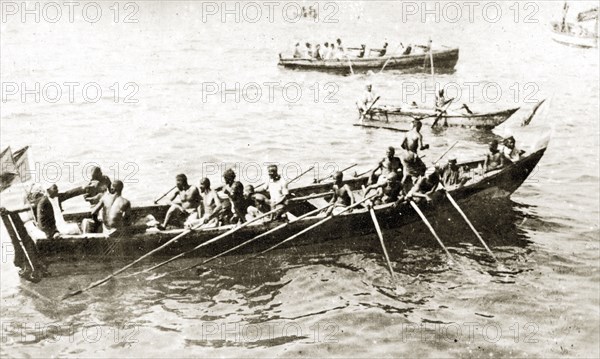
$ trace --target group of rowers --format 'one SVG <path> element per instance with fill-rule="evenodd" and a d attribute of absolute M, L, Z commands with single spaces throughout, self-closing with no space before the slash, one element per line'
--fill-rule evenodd
<path fill-rule="evenodd" d="M 345 48 L 342 44 L 341 39 L 337 39 L 336 42 L 325 42 L 323 45 L 319 44 L 314 45 L 308 42 L 303 45 L 298 41 L 295 45 L 293 56 L 294 58 L 303 59 L 326 60 L 341 60 L 349 57 L 349 51 L 358 51 L 355 57 L 357 58 L 374 57 L 384 57 L 388 52 L 388 44 L 386 41 L 382 48 L 376 48 L 368 49 L 366 44 L 361 44 L 361 48 Z M 410 55 L 414 47 L 422 48 L 425 52 L 429 51 L 429 46 L 415 45 L 408 45 L 405 49 L 403 44 L 399 44 L 404 48 L 402 55 Z"/>
<path fill-rule="evenodd" d="M 218 227 L 222 225 L 243 223 L 271 212 L 264 220 L 289 220 L 291 215 L 287 211 L 291 198 L 287 182 L 280 176 L 277 165 L 269 165 L 268 170 L 269 179 L 259 192 L 250 184 L 244 185 L 236 179 L 236 173 L 230 168 L 223 173 L 224 186 L 213 189 L 209 178 L 201 178 L 198 187 L 188 183 L 187 175 L 181 174 L 176 176 L 176 190 L 170 198 L 170 206 L 161 222 L 149 215 L 143 223 L 132 223 L 131 204 L 123 195 L 124 183 L 119 180 L 112 181 L 104 175 L 99 167 L 94 168 L 90 182 L 84 186 L 60 193 L 56 185 L 52 185 L 45 191 L 33 191 L 26 197 L 34 215 L 31 222 L 48 238 L 58 238 L 61 234 L 102 233 L 109 235 L 124 230 L 129 234 L 146 231 L 150 226 L 160 230 L 171 228 Z M 455 157 L 451 157 L 444 167 L 436 163 L 428 169 L 417 152 L 427 150 L 429 145 L 423 145 L 423 137 L 420 131 L 422 123 L 416 119 L 403 139 L 398 154 L 394 147 L 389 147 L 385 156 L 370 173 L 363 196 L 374 194 L 370 204 L 400 203 L 409 199 L 418 203 L 432 201 L 436 192 L 445 186 L 462 186 L 473 178 L 472 169 L 458 165 Z M 496 139 L 491 142 L 482 169 L 482 173 L 498 170 L 520 159 L 524 152 L 516 148 L 513 136 L 504 140 L 502 148 Z M 355 203 L 355 194 L 345 181 L 342 171 L 333 174 L 331 205 L 324 214 L 336 214 Z M 65 222 L 62 213 L 62 202 L 80 195 L 89 203 L 91 216 L 83 220 L 80 228 L 77 224 Z"/>

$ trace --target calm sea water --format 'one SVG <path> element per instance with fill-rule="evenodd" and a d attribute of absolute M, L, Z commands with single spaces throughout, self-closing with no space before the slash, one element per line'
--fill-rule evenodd
<path fill-rule="evenodd" d="M 478 6 L 470 22 L 466 12 L 458 23 L 420 21 L 418 14 L 403 22 L 401 2 L 347 2 L 319 7 L 321 14 L 339 22 L 283 21 L 279 4 L 272 19 L 266 17 L 267 6 L 258 22 L 219 21 L 219 14 L 203 19 L 202 3 L 138 1 L 132 9 L 119 2 L 118 23 L 112 3 L 99 2 L 103 11 L 100 21 L 90 25 L 76 11 L 74 21 L 26 21 L 9 17 L 1 25 L 1 73 L 3 83 L 25 83 L 28 88 L 58 83 L 64 96 L 54 104 L 52 88 L 36 102 L 33 96 L 8 95 L 1 108 L 1 146 L 30 146 L 44 184 L 56 180 L 62 189 L 83 182 L 84 165 L 98 162 L 110 176 L 126 179 L 125 195 L 135 204 L 148 203 L 172 185 L 174 173 L 185 172 L 195 182 L 206 173 L 218 183 L 214 165 L 263 164 L 272 160 L 287 165 L 290 177 L 314 164 L 325 174 L 332 163 L 342 167 L 357 162 L 359 171 L 372 165 L 390 145 L 399 145 L 400 133 L 366 130 L 351 126 L 356 117 L 353 102 L 369 82 L 385 103 L 398 102 L 409 87 L 431 82 L 431 76 L 393 72 L 347 76 L 285 70 L 276 66 L 278 53 L 292 48 L 296 41 L 329 41 L 341 37 L 347 45 L 390 43 L 391 50 L 400 42 L 425 42 L 431 36 L 435 43 L 460 47 L 460 59 L 454 73 L 435 76 L 441 84 L 455 83 L 463 88 L 463 102 L 467 102 L 468 83 L 475 83 L 473 109 L 490 110 L 519 106 L 531 108 L 529 101 L 547 98 L 549 103 L 529 128 L 496 129 L 496 135 L 514 134 L 523 146 L 552 130 L 551 145 L 532 177 L 508 200 L 492 204 L 484 212 L 466 209 L 506 269 L 499 272 L 466 226 L 457 220 L 438 230 L 461 265 L 449 264 L 422 224 L 386 235 L 399 289 L 394 292 L 375 236 L 318 246 L 280 250 L 233 267 L 239 256 L 224 258 L 199 276 L 191 272 L 150 282 L 141 277 L 119 279 L 66 302 L 57 301 L 65 293 L 106 275 L 125 263 L 58 263 L 52 266 L 53 276 L 36 285 L 20 280 L 4 245 L 1 275 L 2 357 L 76 356 L 89 357 L 157 356 L 252 357 L 258 356 L 385 357 L 599 357 L 599 318 L 599 60 L 597 51 L 569 48 L 551 41 L 548 22 L 560 16 L 561 3 L 546 2 L 522 4 L 517 15 L 513 2 L 498 3 L 503 14 L 496 24 L 485 20 Z M 462 159 L 483 153 L 493 133 L 452 129 L 434 133 L 425 129 L 426 140 L 432 147 L 426 158 L 431 161 L 457 140 L 461 140 L 452 153 Z M 89 83 L 88 100 L 98 86 L 103 94 L 95 104 L 87 102 L 80 91 Z M 256 166 L 246 166 L 246 181 L 257 180 Z M 238 84 L 247 97 L 237 101 L 231 91 Z M 77 82 L 71 102 L 65 82 Z M 80 199 L 67 205 L 72 210 L 86 207 Z M 73 179 L 68 177 L 68 162 L 76 162 Z M 498 86 L 503 91 L 496 103 L 490 100 Z M 190 261 L 175 262 L 168 270 L 194 263 Z M 132 11 L 137 23 L 121 22 Z M 595 4 L 577 4 L 582 10 Z M 310 182 L 310 174 L 297 183 Z"/>

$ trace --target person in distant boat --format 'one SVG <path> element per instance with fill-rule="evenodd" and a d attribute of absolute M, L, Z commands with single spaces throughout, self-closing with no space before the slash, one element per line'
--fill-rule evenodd
<path fill-rule="evenodd" d="M 364 58 L 366 53 L 366 44 L 361 44 L 361 48 L 357 57 L 360 58 Z"/>
<path fill-rule="evenodd" d="M 450 157 L 448 162 L 443 168 L 440 175 L 442 180 L 443 184 L 448 186 L 455 185 L 461 188 L 470 178 L 464 175 L 461 169 L 457 164 L 457 159 L 454 157 Z"/>
<path fill-rule="evenodd" d="M 304 57 L 307 58 L 313 58 L 313 51 L 312 46 L 311 44 L 307 42 L 305 45 L 306 46 L 305 51 Z"/>
<path fill-rule="evenodd" d="M 119 180 L 115 180 L 112 185 L 110 192 L 105 194 L 102 199 L 92 211 L 92 213 L 96 213 L 102 209 L 104 232 L 110 234 L 114 233 L 116 230 L 123 229 L 131 225 L 131 220 L 130 215 L 131 205 L 129 201 L 122 196 L 122 193 L 124 186 L 123 182 Z"/>
<path fill-rule="evenodd" d="M 422 123 L 419 119 L 414 119 L 411 126 L 411 129 L 406 133 L 401 145 L 403 149 L 416 153 L 420 150 L 422 151 L 428 149 L 430 145 L 423 145 L 423 137 L 419 130 L 422 128 Z"/>
<path fill-rule="evenodd" d="M 369 84 L 366 86 L 366 90 L 361 97 L 357 100 L 356 105 L 357 105 L 361 121 L 367 114 L 368 109 L 370 108 L 374 101 L 374 95 L 372 91 L 372 86 L 373 85 Z"/>
<path fill-rule="evenodd" d="M 440 184 L 440 177 L 441 167 L 436 165 L 432 168 L 428 170 L 426 174 L 419 179 L 408 193 L 407 192 L 406 198 L 414 201 L 418 204 L 424 202 L 431 202 L 436 198 L 435 194 Z"/>
<path fill-rule="evenodd" d="M 403 149 L 401 153 L 400 158 L 402 164 L 403 172 L 403 176 L 401 182 L 404 192 L 407 194 L 412 187 L 419 177 L 424 175 L 426 171 L 426 166 L 421 159 L 415 152 Z"/>
<path fill-rule="evenodd" d="M 492 140 L 489 146 L 489 150 L 484 161 L 484 172 L 488 172 L 499 169 L 503 168 L 505 166 L 505 162 L 504 155 L 499 151 L 498 146 L 499 144 L 497 140 Z"/>
<path fill-rule="evenodd" d="M 335 214 L 339 213 L 345 208 L 354 204 L 355 200 L 351 189 L 348 185 L 343 183 L 343 173 L 340 171 L 335 172 L 333 177 L 334 181 L 333 188 L 333 196 L 329 203 L 334 205 L 327 210 L 326 215 Z"/>
<path fill-rule="evenodd" d="M 388 43 L 386 42 L 383 46 L 383 47 L 379 52 L 379 56 L 382 57 L 386 55 L 387 51 Z"/>
<path fill-rule="evenodd" d="M 338 38 L 336 41 L 337 43 L 337 48 L 339 52 L 343 54 L 345 51 L 345 49 L 342 44 L 342 40 Z"/>
<path fill-rule="evenodd" d="M 395 147 L 389 146 L 386 152 L 386 156 L 379 162 L 375 168 L 371 173 L 370 178 L 370 183 L 383 183 L 388 175 L 391 173 L 397 173 L 402 170 L 402 165 L 400 159 L 395 156 Z M 380 174 L 378 177 L 375 173 L 380 169 Z"/>
<path fill-rule="evenodd" d="M 176 177 L 176 186 L 177 190 L 170 199 L 171 205 L 167 212 L 164 220 L 162 224 L 157 227 L 161 230 L 165 230 L 170 223 L 178 227 L 182 227 L 188 218 L 197 211 L 198 206 L 200 205 L 201 199 L 198 188 L 189 184 L 185 174 L 178 174 Z"/>
<path fill-rule="evenodd" d="M 329 59 L 338 60 L 341 58 L 340 53 L 337 48 L 336 48 L 334 43 L 331 43 L 330 46 L 330 52 L 328 60 Z"/>
<path fill-rule="evenodd" d="M 300 48 L 300 42 L 296 43 L 294 51 L 293 58 L 302 58 L 303 56 L 302 50 Z"/>
<path fill-rule="evenodd" d="M 264 195 L 260 193 L 255 192 L 255 187 L 249 184 L 244 187 L 244 200 L 245 198 L 247 208 L 246 219 L 250 220 L 259 216 L 262 214 L 267 213 L 271 210 L 270 204 L 270 200 Z"/>
<path fill-rule="evenodd" d="M 270 196 L 271 206 L 271 210 L 279 209 L 282 210 L 273 217 L 278 219 L 283 213 L 283 209 L 289 196 L 289 192 L 286 181 L 278 174 L 278 167 L 275 165 L 268 165 L 268 171 L 269 179 L 267 183 L 265 188 L 268 192 Z"/>
<path fill-rule="evenodd" d="M 321 54 L 322 56 L 321 45 L 319 44 L 317 44 L 313 53 L 313 58 L 317 60 L 322 60 Z"/>
<path fill-rule="evenodd" d="M 323 60 L 328 60 L 330 56 L 331 52 L 331 50 L 328 42 L 325 42 L 324 45 L 323 49 L 322 47 L 321 58 Z"/>
<path fill-rule="evenodd" d="M 412 46 L 410 43 L 405 49 L 402 54 L 403 55 L 410 55 L 412 51 Z"/>
<path fill-rule="evenodd" d="M 519 150 L 516 146 L 516 142 L 513 136 L 511 136 L 503 140 L 503 145 L 502 153 L 506 161 L 513 163 L 521 159 L 525 151 Z"/>

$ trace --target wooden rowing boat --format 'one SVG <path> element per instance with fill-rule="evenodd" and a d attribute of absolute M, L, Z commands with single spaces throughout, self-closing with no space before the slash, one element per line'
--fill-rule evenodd
<path fill-rule="evenodd" d="M 442 126 L 453 126 L 482 129 L 490 129 L 495 127 L 506 121 L 512 115 L 520 109 L 518 107 L 500 111 L 476 113 L 470 113 L 449 110 L 441 116 L 438 125 Z M 376 124 L 383 122 L 392 122 L 405 125 L 407 131 L 410 127 L 410 123 L 415 119 L 421 119 L 424 125 L 432 125 L 437 116 L 436 110 L 432 108 L 412 107 L 386 106 L 374 106 L 368 118 Z M 369 124 L 369 120 L 364 122 Z"/>
<path fill-rule="evenodd" d="M 341 59 L 322 60 L 284 57 L 280 53 L 280 59 L 278 65 L 291 69 L 322 71 L 346 74 L 360 72 L 366 72 L 370 70 L 381 70 L 384 65 L 386 70 L 403 70 L 407 72 L 430 72 L 430 56 L 429 52 L 424 52 L 405 55 L 397 55 L 378 57 L 371 57 L 359 58 L 353 57 Z M 452 71 L 458 62 L 459 54 L 459 48 L 445 48 L 432 51 L 433 60 L 435 64 L 435 70 L 441 72 L 447 72 Z"/>
<path fill-rule="evenodd" d="M 95 260 L 104 261 L 110 258 L 135 258 L 156 248 L 183 231 L 178 229 L 162 231 L 153 229 L 140 232 L 124 232 L 117 236 L 106 236 L 102 234 L 91 234 L 64 236 L 57 239 L 42 239 L 37 241 L 37 251 L 47 262 Z M 445 186 L 456 201 L 474 203 L 485 206 L 492 206 L 491 201 L 497 198 L 505 198 L 511 195 L 530 175 L 544 154 L 547 145 L 547 140 L 527 156 L 515 163 L 503 169 L 483 175 L 477 175 L 462 188 Z M 374 229 L 368 208 L 358 207 L 354 211 L 338 216 L 292 243 L 294 246 L 350 237 L 360 236 L 372 233 Z M 374 207 L 381 226 L 385 230 L 400 230 L 405 226 L 420 220 L 407 201 L 397 206 L 387 204 Z M 204 256 L 217 254 L 281 224 L 281 222 L 268 222 L 248 226 L 223 240 L 216 242 L 196 251 L 197 255 Z M 232 225 L 215 228 L 195 230 L 161 252 L 156 256 L 170 256 L 190 249 L 230 230 Z M 283 239 L 323 219 L 323 214 L 297 221 L 276 232 L 234 253 L 247 252 L 254 252 L 265 249 Z M 23 224 L 18 211 L 10 212 L 3 209 L 1 216 L 5 226 L 15 229 L 7 231 L 15 243 L 15 231 L 23 236 Z M 290 192 L 297 197 L 325 195 L 331 190 L 331 183 L 309 185 L 293 189 Z M 168 207 L 162 204 L 132 208 L 133 219 L 141 220 L 150 213 L 157 218 L 163 218 Z M 299 216 L 321 206 L 329 197 L 323 196 L 320 203 L 316 203 L 317 199 L 297 202 L 289 208 L 289 213 L 295 216 Z M 443 213 L 451 208 L 446 200 L 441 200 L 433 205 L 425 205 L 421 208 L 426 215 Z M 367 181 L 367 177 L 347 179 L 349 186 L 358 192 Z M 89 217 L 89 212 L 65 214 L 65 220 L 77 222 Z M 458 164 L 473 170 L 481 166 L 483 160 Z"/>
<path fill-rule="evenodd" d="M 552 22 L 552 39 L 556 42 L 573 47 L 586 48 L 597 48 L 599 39 L 598 34 L 582 29 L 584 33 L 579 33 L 575 32 L 576 25 L 572 23 L 565 23 L 564 28 L 560 22 Z"/>

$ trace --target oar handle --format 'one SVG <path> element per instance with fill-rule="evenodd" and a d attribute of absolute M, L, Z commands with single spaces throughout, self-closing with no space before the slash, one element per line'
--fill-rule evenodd
<path fill-rule="evenodd" d="M 161 196 L 155 200 L 154 199 L 154 204 L 156 204 L 163 198 L 173 191 L 177 186 L 174 186 L 165 193 Z"/>
<path fill-rule="evenodd" d="M 454 148 L 456 144 L 458 144 L 459 141 L 458 140 L 456 141 L 435 161 L 432 163 L 434 164 L 438 163 L 448 152 Z"/>
<path fill-rule="evenodd" d="M 333 177 L 333 174 L 330 175 L 324 178 L 320 179 L 319 179 L 315 182 L 320 183 L 324 181 Z M 353 165 L 347 167 L 341 170 L 340 171 L 340 172 L 344 172 L 356 166 L 357 166 L 357 164 L 353 164 Z"/>

